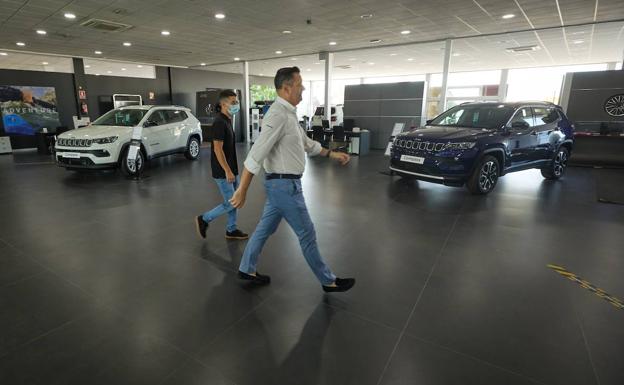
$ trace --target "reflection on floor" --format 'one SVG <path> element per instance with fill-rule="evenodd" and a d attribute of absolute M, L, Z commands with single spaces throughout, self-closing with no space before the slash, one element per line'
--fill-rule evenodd
<path fill-rule="evenodd" d="M 11 156 L 0 156 L 0 383 L 5 384 L 487 384 L 624 384 L 624 311 L 554 273 L 547 265 L 563 266 L 616 297 L 624 298 L 624 206 L 598 203 L 594 170 L 575 167 L 559 182 L 544 181 L 537 170 L 505 176 L 489 197 L 472 197 L 464 190 L 382 176 L 387 160 L 379 153 L 356 159 L 344 169 L 321 159 L 310 159 L 303 186 L 323 254 L 337 275 L 354 275 L 359 282 L 349 294 L 325 295 L 302 259 L 294 233 L 283 223 L 264 249 L 260 269 L 273 277 L 270 287 L 254 288 L 238 282 L 235 274 L 245 243 L 224 240 L 224 218 L 212 224 L 206 241 L 196 238 L 192 216 L 221 202 L 210 172 L 209 150 L 204 149 L 202 161 L 190 162 L 179 155 L 153 162 L 144 181 L 129 181 L 116 172 L 77 174 L 52 166 L 48 157 L 21 157 L 18 165 Z M 261 180 L 254 180 L 246 208 L 239 213 L 239 226 L 246 231 L 252 231 L 261 213 L 264 196 Z"/>

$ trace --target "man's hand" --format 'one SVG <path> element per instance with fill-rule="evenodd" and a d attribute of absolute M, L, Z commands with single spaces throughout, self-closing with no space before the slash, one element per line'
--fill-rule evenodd
<path fill-rule="evenodd" d="M 350 156 L 347 154 L 342 152 L 338 152 L 332 151 L 330 154 L 330 158 L 331 158 L 338 161 L 341 165 L 346 165 L 350 160 Z"/>
<path fill-rule="evenodd" d="M 236 179 L 234 174 L 230 171 L 226 171 L 226 179 L 228 183 L 234 183 Z"/>
<path fill-rule="evenodd" d="M 245 203 L 246 197 L 246 192 L 242 190 L 239 187 L 234 193 L 232 197 L 229 201 L 230 203 L 234 208 L 239 209 L 243 207 Z"/>

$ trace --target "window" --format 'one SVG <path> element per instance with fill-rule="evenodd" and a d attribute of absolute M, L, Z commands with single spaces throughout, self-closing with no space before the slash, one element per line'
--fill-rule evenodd
<path fill-rule="evenodd" d="M 548 124 L 554 123 L 560 119 L 559 115 L 556 109 L 552 107 L 548 108 L 544 107 L 534 107 L 533 111 L 537 125 Z"/>
<path fill-rule="evenodd" d="M 124 126 L 128 127 L 135 126 L 140 122 L 148 111 L 141 109 L 116 109 L 108 112 L 93 122 L 92 125 L 113 126 Z"/>
<path fill-rule="evenodd" d="M 525 107 L 517 111 L 510 123 L 512 128 L 513 128 L 515 124 L 515 128 L 523 129 L 524 128 L 532 127 L 535 125 L 532 113 L 531 108 Z M 525 125 L 522 124 L 525 123 Z"/>
<path fill-rule="evenodd" d="M 153 125 L 159 126 L 167 123 L 165 115 L 165 111 L 161 110 L 157 110 L 152 112 L 148 119 L 151 122 L 155 124 Z"/>
<path fill-rule="evenodd" d="M 431 125 L 444 126 L 454 126 L 470 128 L 478 128 L 497 129 L 502 127 L 507 121 L 513 110 L 512 108 L 494 104 L 495 105 L 469 105 L 457 106 L 447 111 L 431 122 Z M 530 117 L 530 108 L 529 115 Z"/>
<path fill-rule="evenodd" d="M 167 123 L 174 123 L 179 122 L 184 120 L 188 117 L 186 113 L 184 111 L 176 110 L 166 110 L 162 112 L 164 112 Z"/>

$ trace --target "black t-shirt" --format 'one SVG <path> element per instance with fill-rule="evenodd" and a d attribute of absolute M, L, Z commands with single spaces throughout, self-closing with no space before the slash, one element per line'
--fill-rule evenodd
<path fill-rule="evenodd" d="M 238 176 L 238 168 L 235 143 L 235 136 L 231 120 L 226 115 L 219 113 L 215 119 L 212 128 L 212 141 L 211 164 L 213 178 L 220 179 L 225 179 L 226 177 L 224 169 L 220 165 L 215 153 L 214 146 L 214 142 L 215 140 L 223 142 L 223 149 L 226 160 L 233 174 Z"/>

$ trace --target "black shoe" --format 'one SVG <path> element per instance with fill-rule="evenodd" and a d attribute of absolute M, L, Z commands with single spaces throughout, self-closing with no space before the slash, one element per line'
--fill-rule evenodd
<path fill-rule="evenodd" d="M 256 284 L 261 285 L 265 285 L 269 284 L 271 280 L 270 276 L 261 274 L 256 272 L 256 274 L 254 275 L 249 274 L 239 271 L 238 272 L 238 277 L 239 279 L 251 281 Z"/>
<path fill-rule="evenodd" d="M 201 216 L 197 216 L 195 222 L 198 235 L 205 239 L 206 237 L 206 231 L 209 226 L 209 224 L 202 219 L 204 218 L 200 215 Z"/>
<path fill-rule="evenodd" d="M 326 292 L 343 292 L 347 291 L 352 288 L 355 284 L 355 279 L 353 278 L 336 278 L 335 282 L 336 286 L 335 287 L 331 286 L 327 286 L 323 285 L 323 290 Z"/>
<path fill-rule="evenodd" d="M 227 231 L 226 232 L 226 239 L 246 240 L 247 239 L 249 238 L 249 235 L 237 229 L 237 230 L 231 232 Z"/>

